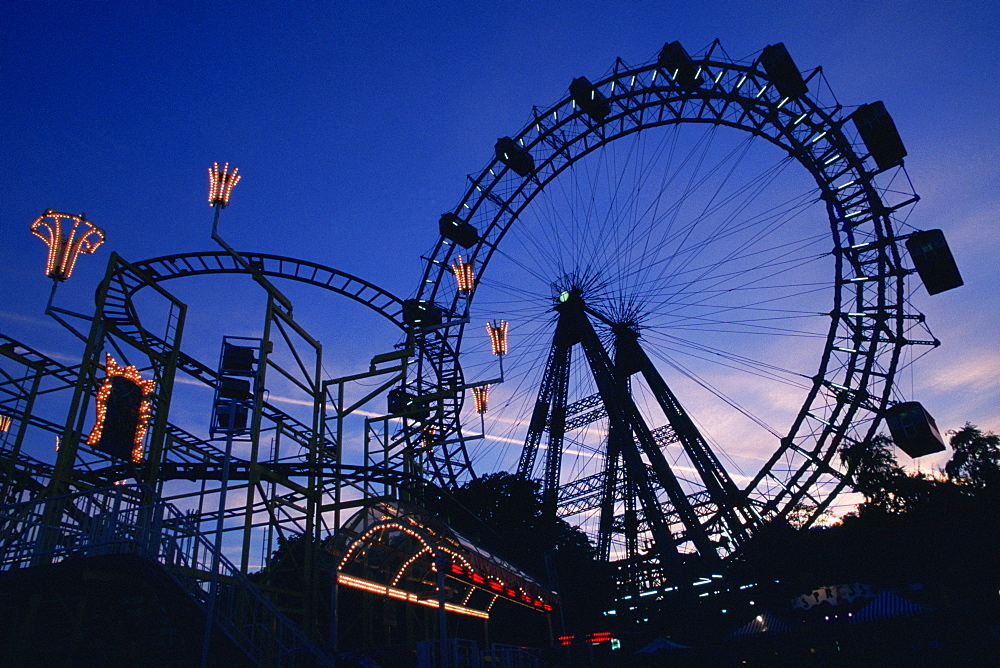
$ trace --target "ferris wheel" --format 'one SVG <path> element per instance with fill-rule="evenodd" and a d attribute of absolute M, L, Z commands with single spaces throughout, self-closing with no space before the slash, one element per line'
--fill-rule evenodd
<path fill-rule="evenodd" d="M 539 480 L 551 510 L 584 529 L 609 561 L 653 553 L 666 565 L 694 552 L 711 559 L 726 557 L 768 517 L 811 523 L 830 511 L 845 486 L 838 450 L 875 434 L 909 344 L 936 344 L 907 298 L 901 227 L 916 196 L 901 165 L 906 152 L 882 102 L 846 108 L 835 100 L 818 68 L 803 75 L 780 43 L 745 61 L 730 59 L 717 42 L 695 57 L 672 41 L 651 62 L 634 68 L 620 60 L 600 79 L 574 78 L 566 96 L 547 109 L 536 108 L 524 128 L 496 142 L 495 155 L 440 224 L 441 238 L 429 257 L 413 308 L 429 309 L 435 345 L 449 353 L 436 358 L 434 378 L 460 378 L 477 401 L 453 400 L 435 414 L 444 446 L 431 455 L 434 470 L 445 484 L 471 472 L 512 471 Z"/>

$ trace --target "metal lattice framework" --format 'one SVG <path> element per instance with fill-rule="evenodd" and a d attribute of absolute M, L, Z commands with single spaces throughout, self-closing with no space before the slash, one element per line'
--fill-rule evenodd
<path fill-rule="evenodd" d="M 190 510 L 192 502 L 204 532 L 219 516 L 210 499 L 224 487 L 245 490 L 241 505 L 228 504 L 225 513 L 227 543 L 241 535 L 240 567 L 245 569 L 273 550 L 276 537 L 318 532 L 375 490 L 393 495 L 415 483 L 412 467 L 407 474 L 400 462 L 381 457 L 376 467 L 342 461 L 341 443 L 344 437 L 341 419 L 391 385 L 404 384 L 412 347 L 388 355 L 378 366 L 347 379 L 326 379 L 321 372 L 321 347 L 274 299 L 268 300 L 264 321 L 266 352 L 260 361 L 276 381 L 299 393 L 301 408 L 293 412 L 265 396 L 263 384 L 241 454 L 230 459 L 219 440 L 184 429 L 170 410 L 178 382 L 213 389 L 221 383 L 218 368 L 181 345 L 189 307 L 164 288 L 176 279 L 212 275 L 249 275 L 247 264 L 262 275 L 323 289 L 361 304 L 401 329 L 402 301 L 365 280 L 316 263 L 273 255 L 205 252 L 166 256 L 132 264 L 113 254 L 97 294 L 94 317 L 76 315 L 90 330 L 79 337 L 86 343 L 82 364 L 66 366 L 9 337 L 0 337 L 0 411 L 8 421 L 0 450 L 3 501 L 10 503 L 71 491 L 100 488 L 132 478 L 144 483 L 160 498 L 176 500 Z M 144 377 L 155 381 L 151 424 L 140 461 L 128 462 L 115 459 L 86 441 L 92 398 L 100 381 L 105 350 L 124 363 L 136 364 Z M 344 384 L 378 378 L 383 385 L 363 398 L 344 399 Z M 58 441 L 55 462 L 37 458 L 39 435 L 46 431 Z M 408 442 L 408 432 L 392 430 L 393 443 Z"/>
<path fill-rule="evenodd" d="M 449 217 L 475 228 L 475 238 L 461 248 L 453 235 L 442 236 L 427 260 L 417 297 L 442 308 L 448 351 L 462 352 L 466 377 L 482 374 L 480 322 L 502 316 L 511 322 L 510 387 L 507 398 L 490 398 L 507 430 L 487 448 L 467 452 L 462 437 L 441 468 L 455 474 L 468 473 L 468 461 L 512 470 L 516 463 L 497 454 L 498 442 L 529 443 L 521 453 L 520 471 L 534 476 L 534 454 L 544 433 L 553 451 L 553 418 L 562 434 L 602 424 L 601 440 L 615 430 L 608 390 L 574 391 L 569 351 L 585 337 L 577 331 L 558 351 L 559 295 L 582 295 L 577 329 L 596 326 L 600 342 L 584 343 L 592 374 L 599 375 L 592 357 L 604 350 L 607 377 L 620 383 L 620 397 L 631 397 L 633 368 L 615 371 L 611 356 L 625 331 L 639 341 L 648 372 L 649 397 L 673 396 L 663 379 L 671 373 L 711 391 L 711 383 L 685 370 L 665 344 L 686 318 L 707 337 L 682 341 L 705 357 L 722 356 L 706 323 L 757 334 L 768 326 L 727 319 L 730 313 L 764 313 L 766 299 L 727 302 L 719 295 L 752 289 L 731 281 L 744 273 L 808 321 L 800 334 L 814 342 L 811 362 L 796 367 L 734 347 L 725 352 L 731 367 L 768 381 L 787 375 L 798 396 L 790 418 L 776 428 L 720 391 L 714 394 L 763 429 L 766 461 L 740 481 L 738 493 L 707 440 L 692 427 L 702 446 L 685 447 L 690 476 L 671 452 L 678 442 L 676 417 L 685 414 L 679 403 L 663 427 L 642 416 L 643 438 L 629 415 L 619 418 L 645 452 L 624 477 L 618 468 L 588 473 L 547 465 L 546 489 L 559 485 L 560 515 L 608 512 L 609 493 L 617 499 L 610 522 L 618 529 L 631 522 L 640 534 L 663 522 L 683 550 L 714 551 L 723 536 L 738 543 L 739 537 L 719 524 L 719 517 L 737 507 L 748 531 L 761 518 L 793 516 L 809 524 L 821 516 L 845 487 L 837 452 L 843 443 L 868 439 L 876 430 L 907 344 L 937 345 L 907 298 L 899 229 L 916 197 L 900 164 L 881 169 L 848 122 L 853 112 L 833 99 L 818 68 L 802 77 L 808 93 L 784 94 L 759 60 L 733 62 L 717 43 L 690 61 L 694 79 L 681 83 L 678 69 L 656 62 L 633 68 L 620 61 L 590 88 L 590 100 L 607 101 L 606 111 L 595 113 L 569 95 L 533 117 L 477 176 Z M 789 163 L 806 172 L 807 189 L 797 199 L 760 203 L 761 214 L 748 213 L 766 184 Z M 689 503 L 656 489 L 668 476 L 654 473 L 648 505 L 663 504 L 668 508 L 658 521 L 634 506 L 636 494 L 613 491 L 650 484 L 641 471 L 672 467 Z M 726 156 L 760 154 L 778 155 L 777 167 L 737 186 L 725 181 L 743 168 Z M 822 264 L 822 282 L 807 289 L 822 296 L 821 308 L 801 300 L 807 290 L 795 288 L 797 260 Z M 684 228 L 685 206 L 696 200 L 704 210 L 732 205 L 720 223 L 689 244 L 707 214 L 700 213 Z M 477 270 L 474 290 L 460 289 L 449 267 L 459 253 Z M 723 135 L 740 139 L 724 146 L 717 165 L 703 168 L 704 146 Z M 461 400 L 440 413 L 446 437 L 459 434 Z M 656 179 L 687 184 L 652 201 L 639 192 L 657 189 Z M 712 244 L 723 246 L 715 264 L 690 262 Z M 439 356 L 440 376 L 459 375 L 457 357 Z M 527 347 L 521 362 L 536 372 L 516 381 L 517 345 Z M 518 308 L 536 304 L 534 327 L 518 319 Z M 654 166 L 672 155 L 679 166 L 647 178 Z M 604 463 L 614 458 L 598 444 L 590 454 Z M 799 240 L 774 233 L 781 225 L 798 232 Z M 530 393 L 533 402 L 514 404 L 515 392 Z M 672 461 L 657 463 L 653 445 Z M 672 263 L 687 271 L 655 271 Z M 543 258 L 534 264 L 528 256 L 537 248 Z M 696 132 L 688 147 L 680 132 Z M 731 434 L 721 450 L 741 437 Z"/>

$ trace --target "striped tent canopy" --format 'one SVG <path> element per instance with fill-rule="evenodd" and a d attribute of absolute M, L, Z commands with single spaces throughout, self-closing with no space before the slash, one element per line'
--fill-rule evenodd
<path fill-rule="evenodd" d="M 791 631 L 791 626 L 785 621 L 768 611 L 763 611 L 748 623 L 731 632 L 726 639 L 748 638 L 759 637 L 763 635 L 787 633 Z"/>
<path fill-rule="evenodd" d="M 856 623 L 919 615 L 932 611 L 928 607 L 909 600 L 887 591 L 882 591 L 870 603 L 853 614 L 850 621 Z"/>

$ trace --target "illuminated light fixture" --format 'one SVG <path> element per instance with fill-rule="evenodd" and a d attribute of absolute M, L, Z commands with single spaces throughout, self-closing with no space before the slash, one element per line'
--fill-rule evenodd
<path fill-rule="evenodd" d="M 74 268 L 79 255 L 92 253 L 105 241 L 105 232 L 86 219 L 85 214 L 75 215 L 56 212 L 52 209 L 48 209 L 29 226 L 33 235 L 43 240 L 49 248 L 46 271 L 48 277 L 61 282 L 69 278 Z"/>
<path fill-rule="evenodd" d="M 433 608 L 439 607 L 439 601 L 421 598 L 416 594 L 392 587 L 383 585 L 367 580 L 350 576 L 341 572 L 336 575 L 339 584 L 371 593 Z M 443 607 L 449 612 L 485 619 L 489 619 L 489 613 L 479 610 L 451 603 L 445 602 Z"/>
<path fill-rule="evenodd" d="M 476 413 L 483 414 L 488 411 L 488 398 L 490 386 L 491 385 L 488 384 L 476 387 L 473 387 L 472 390 Z"/>
<path fill-rule="evenodd" d="M 4 433 L 8 432 L 12 422 L 12 417 L 5 415 L 0 415 L 0 432 Z"/>
<path fill-rule="evenodd" d="M 437 429 L 435 425 L 431 424 L 425 424 L 422 429 L 420 440 L 421 449 L 426 450 L 432 449 L 437 435 Z"/>
<path fill-rule="evenodd" d="M 96 422 L 86 443 L 111 454 L 125 455 L 122 451 L 127 446 L 129 460 L 137 464 L 142 458 L 142 443 L 151 415 L 151 396 L 155 388 L 155 381 L 142 379 L 136 367 L 132 365 L 120 367 L 110 354 L 106 354 L 106 376 L 96 396 Z"/>
<path fill-rule="evenodd" d="M 423 556 L 431 555 L 431 571 L 437 572 L 437 560 L 434 550 L 414 527 L 399 521 L 392 521 L 371 526 L 353 541 L 339 562 L 336 570 L 338 581 L 342 584 L 373 593 L 437 608 L 437 602 L 427 595 L 410 593 L 396 588 L 403 579 L 406 571 Z M 530 595 L 522 588 L 515 590 L 498 578 L 488 579 L 475 571 L 468 559 L 447 546 L 439 544 L 440 553 L 450 557 L 451 561 L 446 570 L 448 576 L 460 579 L 494 595 L 494 599 L 484 612 L 465 607 L 471 596 L 471 590 L 461 605 L 445 604 L 449 611 L 485 618 L 497 596 L 503 596 L 509 600 L 534 610 L 549 612 L 553 611 L 553 605 L 542 598 Z M 377 540 L 383 541 L 397 531 L 418 541 L 420 548 L 405 561 L 395 574 L 389 586 L 349 575 L 343 572 L 353 559 L 362 560 L 373 545 L 372 539 L 378 534 L 385 534 Z"/>
<path fill-rule="evenodd" d="M 450 570 L 450 575 L 464 578 L 476 584 L 484 585 L 483 590 L 487 587 L 496 592 L 496 596 L 503 595 L 513 602 L 521 604 L 532 609 L 551 611 L 553 606 L 540 598 L 535 598 L 528 594 L 523 588 L 518 590 L 508 587 L 501 581 L 488 580 L 474 571 L 467 561 L 464 567 L 452 562 Z M 455 557 L 459 556 L 448 552 Z"/>
<path fill-rule="evenodd" d="M 465 262 L 462 255 L 459 255 L 456 261 L 450 267 L 456 279 L 458 292 L 463 295 L 468 295 L 472 293 L 474 285 L 474 266 L 473 262 Z"/>
<path fill-rule="evenodd" d="M 225 163 L 221 171 L 217 162 L 208 170 L 209 178 L 209 188 L 208 201 L 211 206 L 217 206 L 224 209 L 229 203 L 232 191 L 241 178 L 238 172 L 238 168 L 233 168 L 232 172 L 229 172 L 229 162 Z"/>
<path fill-rule="evenodd" d="M 587 634 L 562 636 L 557 638 L 562 646 L 568 646 L 578 644 L 589 644 L 612 643 L 617 640 L 611 632 L 599 632 Z"/>
<path fill-rule="evenodd" d="M 421 535 L 409 527 L 398 522 L 390 522 L 383 524 L 378 524 L 370 528 L 363 534 L 353 541 L 338 566 L 338 570 L 342 570 L 346 566 L 355 550 L 359 548 L 369 538 L 380 531 L 397 530 L 420 542 L 423 548 L 431 549 L 430 547 Z"/>
<path fill-rule="evenodd" d="M 499 323 L 486 323 L 486 328 L 491 341 L 492 352 L 494 355 L 501 356 L 508 353 L 508 344 L 507 340 L 508 324 L 507 320 L 500 320 Z"/>
<path fill-rule="evenodd" d="M 810 139 L 808 142 L 810 145 L 815 143 L 825 136 L 827 134 L 827 130 L 819 133 Z"/>
<path fill-rule="evenodd" d="M 413 555 L 400 567 L 391 584 L 394 588 L 400 581 L 408 568 L 422 556 L 426 553 L 430 553 L 430 548 L 425 546 L 419 551 Z"/>

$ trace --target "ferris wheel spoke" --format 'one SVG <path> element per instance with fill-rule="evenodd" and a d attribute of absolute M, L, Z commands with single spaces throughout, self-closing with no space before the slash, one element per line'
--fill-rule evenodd
<path fill-rule="evenodd" d="M 513 469 L 529 431 L 543 450 L 561 408 L 582 407 L 562 438 L 562 482 L 607 473 L 604 466 L 627 466 L 632 493 L 617 492 L 599 514 L 582 519 L 604 554 L 635 557 L 643 539 L 666 561 L 678 542 L 699 553 L 715 550 L 707 541 L 693 547 L 691 534 L 740 539 L 739 524 L 730 524 L 734 507 L 710 472 L 725 476 L 720 463 L 763 462 L 761 471 L 745 480 L 765 515 L 787 515 L 798 502 L 829 503 L 827 487 L 809 488 L 843 437 L 860 438 L 878 422 L 874 410 L 887 400 L 904 341 L 887 339 L 839 314 L 891 311 L 897 328 L 909 303 L 900 301 L 899 257 L 889 202 L 874 201 L 875 191 L 890 199 L 901 180 L 874 185 L 880 174 L 844 127 L 848 117 L 834 101 L 810 93 L 783 99 L 759 64 L 728 63 L 718 54 L 698 60 L 709 74 L 701 87 L 685 88 L 664 79 L 656 61 L 633 69 L 619 65 L 594 87 L 614 96 L 614 113 L 606 119 L 591 118 L 568 97 L 542 113 L 515 138 L 535 163 L 527 176 L 498 158 L 473 180 L 475 185 L 454 211 L 476 229 L 482 240 L 466 252 L 480 274 L 474 294 L 458 295 L 445 268 L 458 249 L 443 243 L 428 266 L 429 293 L 450 304 L 462 337 L 463 369 L 478 379 L 496 379 L 497 364 L 481 321 L 509 321 L 511 350 L 502 360 L 503 382 L 494 386 L 488 414 L 469 416 L 488 430 L 473 452 L 495 468 Z M 663 519 L 660 528 L 623 536 L 608 519 L 628 504 L 685 506 L 674 484 L 718 510 L 711 516 Z M 660 382 L 677 384 L 680 400 L 691 403 L 692 419 L 704 410 L 703 446 L 680 446 Z M 565 396 L 540 398 L 548 361 L 559 335 L 567 358 L 561 372 Z M 567 301 L 580 304 L 596 331 L 585 347 L 576 332 L 557 335 Z M 655 476 L 621 458 L 634 440 L 643 441 L 645 463 L 664 455 Z M 630 358 L 628 336 L 637 336 L 649 367 Z M 749 441 L 771 452 L 754 458 L 745 451 Z M 727 428 L 729 415 L 749 428 Z M 633 485 L 645 485 L 640 504 Z"/>
<path fill-rule="evenodd" d="M 745 370 L 753 374 L 802 388 L 809 386 L 801 381 L 809 379 L 800 371 L 785 367 L 697 341 L 671 335 L 662 337 L 658 346 L 653 347 L 651 355 L 663 355 L 664 362 L 668 359 L 668 353 L 674 353 L 669 358 L 673 360 L 682 355 L 703 360 L 716 365 Z"/>

